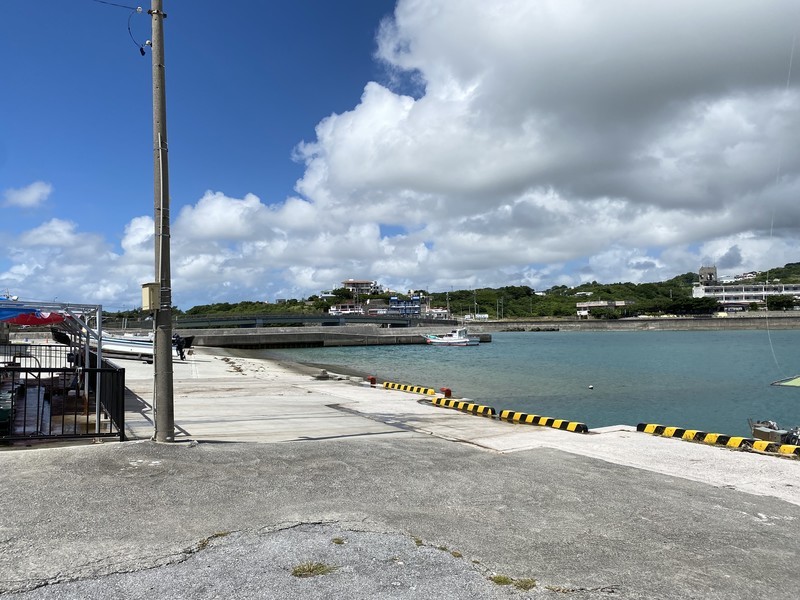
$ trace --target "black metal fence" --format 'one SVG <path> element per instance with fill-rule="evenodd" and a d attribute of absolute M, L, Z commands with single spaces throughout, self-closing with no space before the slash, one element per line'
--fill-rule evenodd
<path fill-rule="evenodd" d="M 44 440 L 109 437 L 124 440 L 124 396 L 125 386 L 124 371 L 106 360 L 98 367 L 95 354 L 91 353 L 88 365 L 84 365 L 83 357 L 66 346 L 56 345 L 12 344 L 0 347 L 0 441 L 7 443 L 19 440 Z"/>

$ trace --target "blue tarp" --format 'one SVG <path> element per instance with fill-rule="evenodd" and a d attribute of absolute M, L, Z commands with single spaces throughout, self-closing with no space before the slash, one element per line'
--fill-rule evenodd
<path fill-rule="evenodd" d="M 33 306 L 27 303 L 17 303 L 13 299 L 5 298 L 0 298 L 0 323 L 6 323 L 26 326 L 45 325 L 60 322 L 64 320 L 64 315 L 58 312 L 44 311 L 39 307 Z"/>
<path fill-rule="evenodd" d="M 38 312 L 33 308 L 19 308 L 5 307 L 0 304 L 0 322 L 9 321 L 24 314 L 29 314 Z"/>

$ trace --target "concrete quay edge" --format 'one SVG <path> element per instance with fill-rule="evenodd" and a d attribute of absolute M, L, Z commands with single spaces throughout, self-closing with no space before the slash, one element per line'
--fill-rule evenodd
<path fill-rule="evenodd" d="M 125 360 L 131 434 L 141 441 L 66 448 L 0 452 L 6 505 L 17 508 L 0 515 L 0 590 L 15 598 L 92 598 L 111 588 L 119 598 L 145 598 L 140 593 L 169 586 L 169 597 L 294 598 L 357 597 L 562 598 L 698 598 L 749 598 L 790 588 L 796 581 L 795 555 L 800 549 L 800 463 L 794 461 L 639 434 L 627 426 L 604 428 L 586 435 L 490 420 L 429 405 L 425 395 L 374 387 L 329 371 L 329 379 L 318 379 L 318 370 L 295 371 L 279 364 L 198 348 L 184 361 L 175 361 L 175 413 L 181 441 L 168 445 L 146 441 L 152 431 L 152 366 Z M 297 580 L 290 568 L 310 559 L 338 566 L 330 576 Z M 529 591 L 490 582 L 493 574 L 537 579 L 538 586 Z"/>

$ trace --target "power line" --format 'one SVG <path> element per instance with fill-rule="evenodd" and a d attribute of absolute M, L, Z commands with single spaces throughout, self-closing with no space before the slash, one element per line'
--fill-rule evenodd
<path fill-rule="evenodd" d="M 131 28 L 131 19 L 136 14 L 141 14 L 143 10 L 141 6 L 137 7 L 133 7 L 103 0 L 92 0 L 94 2 L 115 7 L 123 8 L 131 11 L 128 18 L 127 28 L 130 38 L 137 47 L 141 55 L 145 55 L 144 45 L 149 45 L 149 41 L 144 44 L 140 44 L 134 37 Z"/>
<path fill-rule="evenodd" d="M 135 11 L 141 11 L 141 7 L 133 7 L 112 2 L 109 2 L 105 0 L 92 0 L 92 1 L 103 4 Z"/>
<path fill-rule="evenodd" d="M 128 22 L 127 27 L 130 38 L 139 49 L 141 55 L 145 56 L 144 45 L 138 43 L 134 37 L 131 30 L 131 20 L 134 15 L 142 12 L 142 8 L 140 7 L 135 8 L 137 9 L 133 9 L 128 18 Z"/>

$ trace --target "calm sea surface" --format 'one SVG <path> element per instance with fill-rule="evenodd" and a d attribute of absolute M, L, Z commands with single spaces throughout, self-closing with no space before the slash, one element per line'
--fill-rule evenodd
<path fill-rule="evenodd" d="M 800 425 L 800 388 L 770 386 L 772 381 L 800 374 L 800 330 L 761 331 L 676 332 L 553 332 L 493 333 L 493 341 L 476 347 L 431 347 L 423 345 L 301 349 L 261 351 L 262 356 L 278 357 L 298 362 L 346 366 L 391 381 L 438 388 L 451 387 L 455 396 L 468 398 L 490 406 L 585 422 L 590 428 L 617 424 L 658 423 L 734 435 L 748 435 L 747 418 L 775 420 L 784 427 Z"/>

